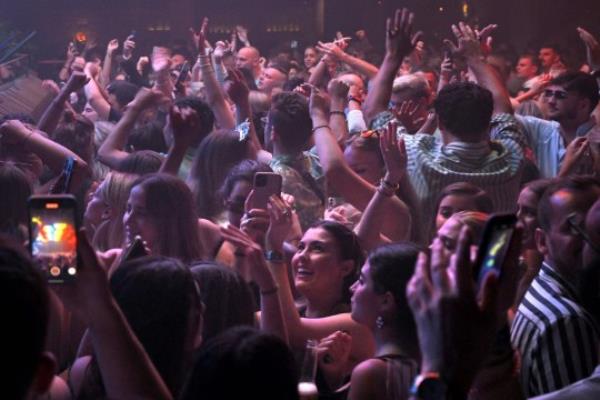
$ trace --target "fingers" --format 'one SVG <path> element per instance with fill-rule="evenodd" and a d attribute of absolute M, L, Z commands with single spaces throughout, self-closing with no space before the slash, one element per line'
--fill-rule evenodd
<path fill-rule="evenodd" d="M 433 286 L 441 292 L 439 293 L 447 293 L 450 289 L 447 269 L 449 266 L 449 256 L 444 250 L 442 242 L 437 237 L 433 243 L 431 253 L 431 275 Z"/>
<path fill-rule="evenodd" d="M 457 247 L 456 255 L 453 260 L 453 268 L 455 269 L 456 281 L 456 286 L 459 296 L 464 296 L 467 298 L 473 297 L 474 287 L 472 273 L 472 265 L 470 259 L 470 252 L 472 240 L 470 231 L 468 227 L 464 226 L 461 230 Z"/>

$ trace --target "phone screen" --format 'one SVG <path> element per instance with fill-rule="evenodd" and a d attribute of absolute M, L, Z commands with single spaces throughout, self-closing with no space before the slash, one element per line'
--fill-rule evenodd
<path fill-rule="evenodd" d="M 483 259 L 481 263 L 481 267 L 478 278 L 479 284 L 482 284 L 485 277 L 490 271 L 495 270 L 500 273 L 514 230 L 515 225 L 509 222 L 493 226 L 492 231 L 490 235 L 490 239 L 487 244 L 483 254 Z"/>
<path fill-rule="evenodd" d="M 76 216 L 74 207 L 66 207 L 64 202 L 51 200 L 45 201 L 38 200 L 30 204 L 30 245 L 32 256 L 42 270 L 46 275 L 49 282 L 60 283 L 73 279 L 77 272 L 77 245 Z"/>

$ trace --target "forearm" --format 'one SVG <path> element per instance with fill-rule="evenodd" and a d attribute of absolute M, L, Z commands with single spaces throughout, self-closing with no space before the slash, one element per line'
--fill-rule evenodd
<path fill-rule="evenodd" d="M 411 218 L 407 207 L 396 195 L 388 196 L 384 194 L 378 188 L 364 211 L 358 226 L 356 232 L 365 250 L 369 251 L 377 246 L 381 243 L 381 234 L 384 234 L 393 241 L 408 240 L 410 235 Z M 384 228 L 388 228 L 386 232 L 384 232 Z"/>
<path fill-rule="evenodd" d="M 301 319 L 295 305 L 288 274 L 288 266 L 284 263 L 280 263 L 275 265 L 271 265 L 274 278 L 279 288 L 277 294 L 284 323 L 286 327 L 289 340 L 289 345 L 293 347 L 300 347 L 304 345 L 306 338 L 303 332 Z M 275 309 L 261 309 L 261 326 L 264 318 L 275 319 L 279 317 L 274 314 Z"/>
<path fill-rule="evenodd" d="M 65 108 L 65 104 L 69 97 L 70 93 L 63 88 L 59 93 L 52 101 L 46 109 L 43 114 L 39 121 L 37 126 L 39 130 L 43 131 L 51 135 L 57 127 L 63 112 Z"/>
<path fill-rule="evenodd" d="M 85 94 L 88 101 L 93 109 L 97 112 L 98 116 L 101 120 L 108 120 L 109 115 L 111 106 L 108 102 L 104 97 L 94 77 L 90 77 L 89 82 L 85 86 Z"/>
<path fill-rule="evenodd" d="M 320 160 L 320 162 L 325 174 L 331 173 L 342 168 L 345 164 L 342 151 L 338 144 L 337 140 L 332 131 L 329 125 L 329 122 L 325 114 L 312 116 L 312 118 L 314 133 L 313 135 L 317 152 Z"/>
<path fill-rule="evenodd" d="M 513 112 L 508 92 L 505 85 L 503 84 L 496 71 L 492 67 L 479 57 L 470 57 L 467 61 L 468 66 L 474 74 L 479 85 L 491 91 L 494 102 L 494 113 L 511 113 Z"/>
<path fill-rule="evenodd" d="M 179 169 L 184 158 L 187 150 L 186 148 L 181 146 L 173 145 L 169 150 L 167 156 L 161 166 L 159 172 L 162 173 L 169 174 L 177 176 Z"/>
<path fill-rule="evenodd" d="M 172 99 L 173 97 L 173 92 L 174 88 L 173 83 L 169 74 L 169 69 L 163 69 L 165 70 L 156 71 L 156 79 L 154 84 L 154 88 L 158 90 L 164 94 L 167 98 Z"/>
<path fill-rule="evenodd" d="M 129 107 L 117 124 L 114 129 L 104 141 L 98 151 L 98 157 L 99 161 L 112 168 L 117 170 L 120 163 L 129 153 L 125 152 L 123 149 L 127 143 L 129 135 L 133 128 L 138 117 L 142 110 L 141 110 L 136 107 Z"/>
<path fill-rule="evenodd" d="M 340 61 L 346 64 L 351 67 L 357 72 L 365 76 L 370 80 L 374 78 L 378 72 L 378 68 L 364 60 L 350 55 L 346 53 L 340 58 Z"/>
<path fill-rule="evenodd" d="M 58 76 L 60 81 L 66 81 L 69 79 L 70 73 L 70 69 L 74 59 L 72 59 L 68 58 L 65 62 L 65 63 L 59 72 Z"/>
<path fill-rule="evenodd" d="M 261 318 L 260 324 L 262 331 L 276 335 L 282 339 L 285 343 L 289 344 L 289 339 L 281 300 L 277 293 L 280 289 L 274 277 L 268 282 L 263 282 L 259 285 L 260 291 L 260 295 L 261 309 L 264 315 L 269 316 L 266 318 Z M 269 263 L 269 267 L 271 271 L 276 268 L 285 267 L 285 264 L 281 265 L 276 265 L 277 263 Z"/>
<path fill-rule="evenodd" d="M 391 97 L 393 82 L 397 71 L 400 66 L 402 58 L 386 54 L 380 69 L 372 80 L 371 88 L 368 93 L 363 108 L 367 125 L 380 112 L 387 110 L 389 101 Z"/>
<path fill-rule="evenodd" d="M 309 78 L 308 83 L 314 86 L 323 86 L 322 83 L 326 75 L 327 71 L 327 67 L 325 62 L 324 59 L 321 59 L 314 69 L 312 73 Z"/>
<path fill-rule="evenodd" d="M 139 398 L 172 399 L 171 394 L 140 343 L 129 327 L 125 318 L 112 297 L 106 305 L 97 309 L 90 324 L 90 334 L 94 347 L 96 357 L 108 398 Z"/>
<path fill-rule="evenodd" d="M 214 113 L 216 121 L 222 129 L 235 129 L 235 120 L 232 113 L 227 104 L 221 88 L 216 78 L 215 72 L 209 57 L 205 55 L 199 55 L 202 77 L 204 82 L 207 101 Z"/>
<path fill-rule="evenodd" d="M 100 76 L 99 82 L 102 87 L 106 88 L 109 83 L 110 83 L 111 79 L 112 64 L 113 58 L 112 53 L 111 53 L 107 51 Z"/>
<path fill-rule="evenodd" d="M 331 128 L 335 135 L 338 144 L 343 147 L 349 135 L 348 130 L 348 126 L 345 113 L 344 112 L 346 104 L 344 99 L 331 98 L 331 110 L 329 119 L 329 123 Z"/>

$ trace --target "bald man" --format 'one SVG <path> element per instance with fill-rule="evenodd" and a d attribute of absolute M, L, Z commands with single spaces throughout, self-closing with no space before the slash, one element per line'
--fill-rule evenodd
<path fill-rule="evenodd" d="M 261 75 L 262 71 L 261 59 L 259 50 L 254 47 L 242 47 L 238 52 L 236 58 L 236 68 L 239 69 L 243 68 L 251 71 L 254 78 L 258 85 L 258 80 Z"/>

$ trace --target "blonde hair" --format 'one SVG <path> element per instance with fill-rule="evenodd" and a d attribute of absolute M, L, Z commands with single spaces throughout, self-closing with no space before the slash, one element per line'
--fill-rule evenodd
<path fill-rule="evenodd" d="M 123 216 L 126 210 L 129 194 L 134 182 L 138 178 L 136 175 L 114 172 L 110 172 L 100 185 L 98 189 L 98 194 L 100 198 L 113 212 L 112 218 L 105 220 L 98 226 L 94 235 L 93 242 L 94 247 L 98 250 L 103 251 L 113 248 L 118 248 L 122 247 L 123 241 Z"/>

